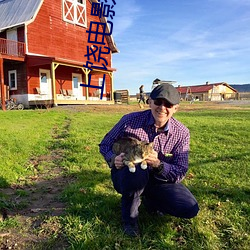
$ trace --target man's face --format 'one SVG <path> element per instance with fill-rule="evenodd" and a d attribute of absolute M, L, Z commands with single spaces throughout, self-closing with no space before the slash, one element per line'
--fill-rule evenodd
<path fill-rule="evenodd" d="M 149 105 L 151 109 L 152 114 L 155 120 L 156 125 L 163 126 L 167 123 L 167 122 L 177 110 L 179 105 L 178 104 L 174 105 L 173 105 L 169 103 L 164 99 L 154 99 L 156 100 L 149 99 Z"/>

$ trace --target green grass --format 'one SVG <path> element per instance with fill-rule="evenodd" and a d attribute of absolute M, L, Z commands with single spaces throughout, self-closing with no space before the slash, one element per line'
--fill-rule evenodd
<path fill-rule="evenodd" d="M 160 217 L 148 215 L 142 205 L 140 209 L 140 218 L 139 222 L 142 233 L 142 237 L 138 239 L 131 239 L 123 235 L 120 222 L 120 195 L 115 192 L 110 181 L 110 172 L 99 152 L 98 145 L 103 137 L 121 117 L 124 113 L 116 113 L 108 112 L 108 107 L 106 112 L 75 112 L 71 110 L 53 109 L 48 112 L 32 111 L 0 112 L 1 123 L 0 128 L 0 186 L 4 187 L 14 183 L 21 177 L 29 175 L 33 170 L 27 167 L 29 161 L 32 156 L 46 154 L 52 149 L 60 148 L 64 150 L 63 160 L 58 163 L 67 170 L 68 174 L 75 176 L 76 180 L 65 189 L 61 197 L 68 205 L 66 216 L 60 217 L 60 233 L 68 242 L 71 249 L 181 249 L 206 249 L 210 250 L 229 249 L 250 249 L 250 191 L 249 184 L 250 168 L 249 143 L 250 109 L 207 110 L 181 111 L 175 115 L 181 121 L 190 129 L 191 137 L 190 166 L 188 174 L 184 182 L 197 198 L 200 206 L 200 211 L 197 217 L 190 220 L 181 219 L 168 216 Z M 53 130 L 61 129 L 67 121 L 67 129 L 65 139 L 55 143 L 52 138 Z M 56 236 L 52 234 L 52 243 Z M 4 225 L 0 223 L 0 227 L 5 227 L 6 221 Z"/>
<path fill-rule="evenodd" d="M 0 112 L 0 121 L 1 119 L 0 129 L 0 187 L 8 186 L 11 183 L 16 182 L 18 178 L 31 174 L 31 170 L 28 166 L 28 160 L 35 156 L 40 155 L 47 154 L 49 149 L 48 146 L 50 144 L 52 133 L 52 128 L 59 126 L 65 121 L 65 115 L 64 113 L 28 110 L 24 111 Z"/>

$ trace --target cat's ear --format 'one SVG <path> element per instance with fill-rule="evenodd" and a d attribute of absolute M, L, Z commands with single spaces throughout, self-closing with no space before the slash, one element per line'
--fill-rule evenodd
<path fill-rule="evenodd" d="M 153 142 L 149 142 L 151 143 L 147 143 L 148 146 L 153 147 Z"/>

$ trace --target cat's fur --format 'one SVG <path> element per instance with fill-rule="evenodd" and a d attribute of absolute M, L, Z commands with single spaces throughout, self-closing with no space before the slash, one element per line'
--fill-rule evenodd
<path fill-rule="evenodd" d="M 145 160 L 148 156 L 153 150 L 153 143 L 143 142 L 145 141 L 140 141 L 134 138 L 130 137 L 123 137 L 119 139 L 113 144 L 112 151 L 117 155 L 124 153 L 123 163 L 128 166 L 130 172 L 135 172 L 136 169 L 134 164 L 141 163 L 141 167 L 142 169 L 146 169 L 147 168 L 147 164 Z"/>

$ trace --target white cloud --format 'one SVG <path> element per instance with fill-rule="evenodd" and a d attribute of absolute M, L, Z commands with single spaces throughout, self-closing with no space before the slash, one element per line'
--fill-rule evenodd
<path fill-rule="evenodd" d="M 140 9 L 139 5 L 137 5 L 135 0 L 127 0 L 125 1 L 121 1 L 117 2 L 116 9 L 116 13 L 114 19 L 114 29 L 113 33 L 114 37 L 119 36 L 120 36 L 128 29 L 132 27 L 137 15 L 140 13 Z"/>

